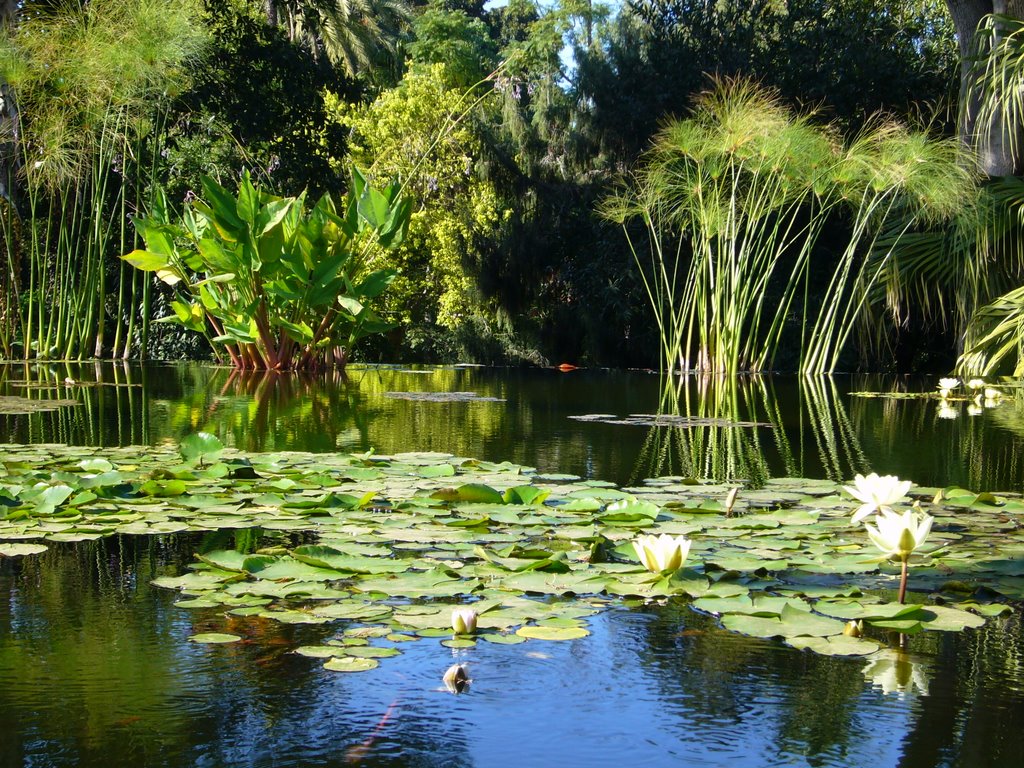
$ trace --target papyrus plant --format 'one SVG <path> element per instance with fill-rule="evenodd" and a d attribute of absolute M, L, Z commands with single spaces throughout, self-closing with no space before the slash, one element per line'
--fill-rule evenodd
<path fill-rule="evenodd" d="M 604 214 L 622 223 L 641 271 L 660 334 L 662 368 L 729 373 L 769 369 L 788 327 L 799 336 L 802 372 L 832 372 L 860 318 L 878 297 L 877 288 L 901 236 L 921 223 L 953 215 L 974 196 L 973 175 L 960 161 L 956 142 L 936 140 L 888 121 L 873 121 L 852 144 L 844 147 L 833 130 L 792 112 L 774 94 L 743 80 L 721 81 L 699 97 L 692 117 L 667 125 L 623 191 L 605 201 Z M 845 227 L 847 238 L 838 255 L 824 260 L 816 247 L 825 228 Z M 887 232 L 887 249 L 878 249 L 880 232 Z M 900 221 L 894 240 L 887 222 Z M 647 243 L 631 223 L 642 222 Z M 812 296 L 812 286 L 825 286 Z"/>

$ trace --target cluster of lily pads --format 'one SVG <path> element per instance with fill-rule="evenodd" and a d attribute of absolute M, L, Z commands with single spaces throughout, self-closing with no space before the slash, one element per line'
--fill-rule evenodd
<path fill-rule="evenodd" d="M 80 541 L 113 535 L 258 528 L 275 535 L 262 550 L 202 552 L 188 571 L 157 578 L 154 585 L 179 591 L 178 607 L 287 623 L 338 624 L 338 634 L 321 645 L 298 647 L 295 652 L 325 660 L 326 669 L 361 672 L 400 652 L 402 643 L 433 637 L 450 647 L 582 638 L 589 634 L 586 619 L 627 597 L 647 600 L 688 599 L 695 610 L 715 615 L 727 630 L 764 638 L 781 637 L 791 646 L 831 655 L 871 655 L 889 643 L 890 634 L 961 630 L 1012 610 L 992 598 L 1024 599 L 1024 502 L 1019 495 L 975 493 L 962 489 L 915 488 L 910 494 L 923 511 L 893 509 L 911 489 L 890 478 L 888 490 L 865 477 L 845 490 L 828 480 L 771 479 L 763 489 L 742 489 L 676 477 L 655 478 L 631 487 L 438 453 L 334 455 L 291 453 L 241 455 L 223 450 L 215 438 L 197 434 L 177 451 L 171 446 L 88 449 L 51 445 L 0 445 L 0 556 L 26 555 L 45 550 L 48 542 Z M 893 599 L 909 541 L 894 521 L 910 515 L 915 526 L 911 551 L 921 562 L 915 569 L 913 603 Z M 851 497 L 873 509 L 873 533 L 851 523 Z M 192 636 L 196 642 L 229 642 L 241 636 L 226 632 Z M 931 552 L 920 547 L 930 530 Z"/>

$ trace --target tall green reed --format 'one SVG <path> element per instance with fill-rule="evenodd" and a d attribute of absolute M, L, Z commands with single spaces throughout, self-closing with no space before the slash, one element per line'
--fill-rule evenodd
<path fill-rule="evenodd" d="M 4 213 L 2 229 L 6 247 L 2 305 L 6 322 L 3 351 L 6 357 L 18 353 L 25 358 L 79 358 L 112 353 L 123 357 L 132 339 L 120 326 L 134 316 L 141 283 L 131 276 L 131 291 L 115 258 L 132 232 L 126 216 L 144 205 L 160 143 L 159 118 L 154 118 L 186 76 L 183 68 L 193 59 L 204 39 L 193 0 L 98 0 L 83 6 L 73 5 L 45 17 L 29 18 L 0 36 L 0 77 L 18 99 L 18 122 L 13 139 L 16 186 Z M 108 340 L 108 328 L 115 328 L 113 345 Z"/>

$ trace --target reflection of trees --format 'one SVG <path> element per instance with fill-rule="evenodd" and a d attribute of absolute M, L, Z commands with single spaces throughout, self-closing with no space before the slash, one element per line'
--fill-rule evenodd
<path fill-rule="evenodd" d="M 358 447 L 366 442 L 367 426 L 378 413 L 368 407 L 358 388 L 353 386 L 341 372 L 334 370 L 310 374 L 267 372 L 249 372 L 232 370 L 219 370 L 221 382 L 212 388 L 213 396 L 206 401 L 202 419 L 203 428 L 215 432 L 227 444 L 248 451 L 292 450 L 333 451 L 342 443 Z"/>
<path fill-rule="evenodd" d="M 121 536 L 73 545 L 52 544 L 47 552 L 27 558 L 0 558 L 0 711 L 3 717 L 0 765 L 346 765 L 346 751 L 371 734 L 395 692 L 387 689 L 394 677 L 377 678 L 369 691 L 366 677 L 325 673 L 315 661 L 288 652 L 299 645 L 320 642 L 340 630 L 340 625 L 291 626 L 252 617 L 226 617 L 217 612 L 173 608 L 177 594 L 149 586 L 154 577 L 183 571 L 200 539 L 197 535 L 152 537 Z M 470 765 L 465 738 L 454 728 L 437 728 L 441 712 L 409 707 L 382 734 L 386 755 L 373 750 L 367 759 L 380 766 Z M 190 633 L 233 630 L 244 642 L 214 648 L 188 643 Z"/>
<path fill-rule="evenodd" d="M 652 426 L 634 474 L 636 480 L 664 475 L 683 474 L 693 477 L 726 480 L 743 479 L 758 485 L 768 476 L 768 464 L 765 449 L 761 442 L 761 426 L 773 427 L 771 408 L 764 379 L 760 377 L 714 377 L 702 375 L 668 383 L 663 392 L 658 415 L 678 416 L 694 420 L 693 426 Z"/>
<path fill-rule="evenodd" d="M 674 602 L 653 612 L 653 620 L 645 624 L 646 636 L 637 662 L 621 660 L 620 664 L 638 663 L 644 669 L 654 668 L 660 696 L 673 703 L 672 710 L 702 729 L 714 728 L 726 735 L 755 730 L 767 732 L 750 736 L 753 740 L 774 745 L 770 753 L 761 756 L 764 764 L 776 764 L 778 755 L 801 754 L 815 764 L 814 756 L 838 750 L 842 752 L 857 739 L 854 728 L 858 699 L 865 687 L 860 663 L 784 649 L 773 643 L 728 634 L 715 628 L 714 620 L 694 614 L 686 605 Z M 734 735 L 727 743 L 737 743 Z"/>
<path fill-rule="evenodd" d="M 958 485 L 976 490 L 1019 490 L 1024 469 L 1024 428 L 1013 434 L 1014 401 L 1007 402 L 978 416 L 969 415 L 964 402 L 954 402 L 957 418 L 949 419 L 939 417 L 939 401 L 933 398 L 911 398 L 901 399 L 852 397 L 850 401 L 851 422 L 872 465 L 881 473 L 894 474 L 920 482 L 922 478 L 931 478 L 930 483 L 941 486 Z M 875 377 L 857 377 L 852 381 L 853 391 L 894 391 L 893 382 Z M 929 384 L 921 386 L 902 384 L 898 391 L 922 392 L 928 390 Z M 985 423 L 990 420 L 1009 429 L 1005 432 L 993 429 Z"/>
<path fill-rule="evenodd" d="M 0 417 L 0 441 L 92 445 L 150 444 L 164 440 L 173 442 L 198 429 L 214 432 L 227 444 L 244 451 L 312 450 L 392 453 L 424 449 L 535 466 L 549 472 L 566 472 L 619 482 L 670 474 L 758 481 L 774 474 L 848 480 L 856 473 L 873 470 L 935 485 L 959 484 L 977 490 L 1019 489 L 1024 467 L 1024 394 L 1009 398 L 980 417 L 970 417 L 961 403 L 957 420 L 939 419 L 936 399 L 849 398 L 849 390 L 890 390 L 893 381 L 874 378 L 791 377 L 683 378 L 664 396 L 657 376 L 634 372 L 580 370 L 567 374 L 535 369 L 433 368 L 414 373 L 396 367 L 352 366 L 347 379 L 336 375 L 240 374 L 226 368 L 195 365 L 133 366 L 105 363 L 0 366 L 0 391 L 36 399 L 75 398 L 82 404 L 56 411 Z M 706 420 L 687 426 L 642 427 L 571 421 L 570 416 L 603 413 L 621 416 L 656 412 Z M 418 402 L 386 398 L 391 391 L 471 391 L 503 402 Z M 13 387 L 11 381 L 29 381 L 33 387 Z M 772 426 L 735 426 L 736 422 L 755 422 Z"/>
<path fill-rule="evenodd" d="M 771 748 L 761 757 L 764 764 L 779 764 L 780 757 L 800 755 L 800 764 L 834 764 L 837 756 L 857 764 L 856 756 L 880 758 L 871 751 L 902 735 L 900 768 L 999 766 L 1014 768 L 1024 763 L 1024 733 L 1017 722 L 1024 700 L 1024 636 L 1020 614 L 991 622 L 981 630 L 958 633 L 928 633 L 910 638 L 913 663 L 923 665 L 918 674 L 928 676 L 928 696 L 915 689 L 897 712 L 893 700 L 878 708 L 869 704 L 886 695 L 865 678 L 865 660 L 832 658 L 786 649 L 775 643 L 726 634 L 716 629 L 714 619 L 693 614 L 682 602 L 670 601 L 668 605 L 645 609 L 643 622 L 629 622 L 633 637 L 614 646 L 614 667 L 643 669 L 645 683 L 655 686 L 660 705 L 683 738 L 694 739 L 694 755 L 707 743 L 741 744 L 739 733 Z"/>
<path fill-rule="evenodd" d="M 0 741 L 0 764 L 23 765 L 17 754 L 33 751 L 101 754 L 107 740 L 120 729 L 144 718 L 144 727 L 131 727 L 137 749 L 158 755 L 161 743 L 181 740 L 187 732 L 180 720 L 160 716 L 159 710 L 181 687 L 176 672 L 182 665 L 180 642 L 171 642 L 160 606 L 148 614 L 137 610 L 149 589 L 147 581 L 159 574 L 157 561 L 185 557 L 181 539 L 132 539 L 120 536 L 81 546 L 54 545 L 44 554 L 0 564 L 0 671 L 6 737 Z"/>
<path fill-rule="evenodd" d="M 981 630 L 943 637 L 938 650 L 938 661 L 942 669 L 931 678 L 929 696 L 920 699 L 913 724 L 904 739 L 900 768 L 928 768 L 939 765 L 962 766 L 1004 766 L 1011 768 L 1024 764 L 1024 733 L 1020 726 L 1019 715 L 1024 705 L 1024 635 L 1020 613 L 1016 613 L 1009 618 L 990 622 Z"/>

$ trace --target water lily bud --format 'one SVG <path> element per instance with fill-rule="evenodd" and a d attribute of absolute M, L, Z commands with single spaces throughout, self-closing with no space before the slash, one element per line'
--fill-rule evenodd
<path fill-rule="evenodd" d="M 891 512 L 884 512 L 876 515 L 874 527 L 870 522 L 864 525 L 871 541 L 888 557 L 906 562 L 912 553 L 924 543 L 930 532 L 933 521 L 931 515 L 908 510 L 901 515 Z"/>
<path fill-rule="evenodd" d="M 725 500 L 726 516 L 730 516 L 739 492 L 739 487 L 733 487 L 729 492 Z"/>
<path fill-rule="evenodd" d="M 454 633 L 459 635 L 468 634 L 473 634 L 476 629 L 478 615 L 476 611 L 471 608 L 463 607 L 459 607 L 452 610 L 451 623 Z"/>
<path fill-rule="evenodd" d="M 464 666 L 460 664 L 455 664 L 448 668 L 442 679 L 448 691 L 457 694 L 463 692 L 469 683 L 470 679 Z"/>
<path fill-rule="evenodd" d="M 863 632 L 863 622 L 861 621 L 849 620 L 845 625 L 842 633 L 843 635 L 856 638 L 861 636 Z"/>

